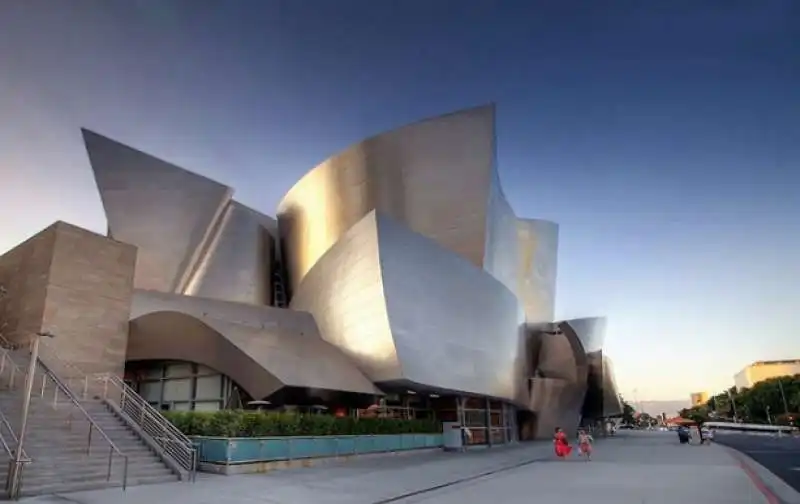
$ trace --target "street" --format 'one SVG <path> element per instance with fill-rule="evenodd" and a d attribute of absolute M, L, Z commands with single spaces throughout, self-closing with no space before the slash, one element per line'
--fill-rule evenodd
<path fill-rule="evenodd" d="M 755 460 L 795 489 L 800 492 L 800 438 L 762 436 L 741 434 L 726 434 L 718 434 L 715 440 L 719 443 L 744 453 Z"/>

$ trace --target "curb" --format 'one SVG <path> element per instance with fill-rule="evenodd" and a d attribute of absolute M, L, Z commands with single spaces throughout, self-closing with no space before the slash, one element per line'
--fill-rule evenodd
<path fill-rule="evenodd" d="M 797 491 L 765 467 L 752 458 L 745 454 L 728 446 L 723 446 L 731 457 L 738 462 L 739 466 L 748 477 L 754 485 L 765 498 L 768 504 L 800 504 L 800 492 Z"/>

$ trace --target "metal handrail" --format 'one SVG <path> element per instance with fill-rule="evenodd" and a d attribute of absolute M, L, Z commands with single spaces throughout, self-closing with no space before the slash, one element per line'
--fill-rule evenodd
<path fill-rule="evenodd" d="M 103 383 L 103 398 L 109 401 L 109 395 L 119 395 L 119 408 L 146 433 L 171 457 L 184 469 L 188 472 L 190 481 L 194 481 L 196 477 L 197 465 L 197 451 L 193 442 L 158 411 L 115 374 L 106 373 L 94 376 Z"/>
<path fill-rule="evenodd" d="M 118 405 L 122 411 L 146 433 L 170 456 L 182 467 L 188 472 L 190 481 L 195 481 L 197 468 L 197 451 L 192 441 L 126 383 L 115 374 L 103 373 L 90 376 L 73 363 L 65 361 L 55 352 L 45 345 L 40 348 L 47 354 L 46 358 L 62 368 L 75 378 L 80 378 L 82 391 L 77 395 L 72 387 L 73 379 L 69 379 L 65 385 L 75 396 L 79 395 L 84 399 L 88 399 L 90 381 L 103 381 L 103 399 L 110 400 L 109 394 L 110 388 L 117 389 L 120 396 Z M 21 348 L 25 345 L 15 345 L 0 335 L 0 346 L 14 350 Z M 0 374 L 2 371 L 2 362 L 0 362 Z M 40 356 L 39 362 L 43 362 Z M 42 386 L 44 390 L 44 381 Z"/>
<path fill-rule="evenodd" d="M 63 382 L 42 360 L 37 358 L 37 363 L 41 368 L 45 374 L 68 399 L 72 404 L 85 418 L 89 424 L 89 429 L 87 445 L 87 454 L 90 452 L 92 439 L 93 430 L 96 430 L 109 445 L 109 452 L 107 476 L 107 481 L 111 480 L 112 467 L 114 452 L 124 460 L 122 488 L 124 491 L 127 487 L 128 467 L 129 460 L 127 455 L 121 451 L 105 432 L 83 407 L 78 399 L 72 391 Z"/>
<path fill-rule="evenodd" d="M 0 408 L 0 442 L 3 446 L 9 457 L 14 458 L 15 450 L 18 446 L 18 438 L 8 419 Z M 22 452 L 22 460 L 27 463 L 32 461 L 27 455 L 23 447 Z M 3 433 L 3 430 L 7 430 L 12 443 L 15 448 L 11 448 L 11 446 L 6 439 Z"/>

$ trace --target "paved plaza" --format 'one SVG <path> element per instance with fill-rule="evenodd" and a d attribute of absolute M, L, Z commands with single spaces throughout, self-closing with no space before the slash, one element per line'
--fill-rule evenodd
<path fill-rule="evenodd" d="M 174 504 L 252 504 L 387 504 L 488 502 L 508 504 L 533 502 L 561 504 L 566 503 L 663 504 L 679 502 L 734 504 L 779 504 L 753 473 L 748 474 L 727 448 L 720 446 L 680 446 L 673 432 L 629 432 L 598 442 L 594 460 L 586 463 L 577 457 L 567 461 L 553 460 L 551 444 L 546 442 L 460 453 L 429 452 L 372 457 L 346 462 L 329 463 L 310 468 L 284 470 L 261 475 L 223 476 L 202 475 L 195 484 L 175 483 L 130 488 L 126 493 L 116 489 L 28 499 L 28 503 L 120 504 L 124 503 L 167 502 Z"/>

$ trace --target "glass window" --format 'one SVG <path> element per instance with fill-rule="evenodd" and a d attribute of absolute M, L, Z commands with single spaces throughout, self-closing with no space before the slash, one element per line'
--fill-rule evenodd
<path fill-rule="evenodd" d="M 195 402 L 195 411 L 216 411 L 220 409 L 220 401 L 204 401 L 200 402 Z"/>
<path fill-rule="evenodd" d="M 164 380 L 164 395 L 163 399 L 165 402 L 178 401 L 190 401 L 192 398 L 192 378 L 186 378 L 182 379 Z"/>
<path fill-rule="evenodd" d="M 140 376 L 141 379 L 157 380 L 163 378 L 163 367 L 160 365 L 156 365 L 158 366 L 143 368 L 145 369 L 139 369 L 135 372 Z"/>
<path fill-rule="evenodd" d="M 177 411 L 187 411 L 191 410 L 191 403 L 187 402 L 174 402 L 176 403 L 172 403 L 172 410 Z"/>
<path fill-rule="evenodd" d="M 219 374 L 219 372 L 209 367 L 201 365 L 197 365 L 197 374 L 200 375 Z"/>
<path fill-rule="evenodd" d="M 197 377 L 197 385 L 195 399 L 221 399 L 222 395 L 222 378 L 219 374 L 214 376 Z"/>
<path fill-rule="evenodd" d="M 174 363 L 166 366 L 166 377 L 184 377 L 193 376 L 193 371 L 191 363 Z"/>
<path fill-rule="evenodd" d="M 156 381 L 154 382 L 141 382 L 139 388 L 139 393 L 146 401 L 158 403 L 161 399 L 161 382 Z"/>

